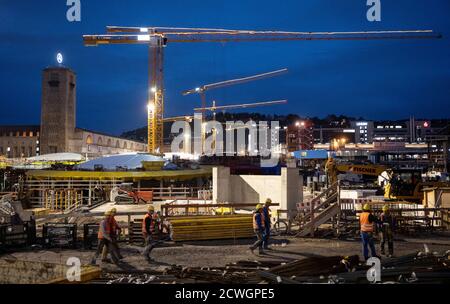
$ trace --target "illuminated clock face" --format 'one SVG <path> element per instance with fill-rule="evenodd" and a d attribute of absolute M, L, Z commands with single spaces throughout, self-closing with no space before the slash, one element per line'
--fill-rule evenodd
<path fill-rule="evenodd" d="M 57 56 L 57 61 L 60 65 L 63 61 L 63 57 L 61 53 L 58 53 Z"/>

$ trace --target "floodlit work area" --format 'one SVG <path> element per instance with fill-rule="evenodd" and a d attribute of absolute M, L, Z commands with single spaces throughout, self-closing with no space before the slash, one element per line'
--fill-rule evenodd
<path fill-rule="evenodd" d="M 280 169 L 280 174 L 241 174 L 235 172 L 237 167 L 202 165 L 193 162 L 184 169 L 172 170 L 181 164 L 174 161 L 171 166 L 163 158 L 140 153 L 105 157 L 79 163 L 76 170 L 41 170 L 15 171 L 18 175 L 13 191 L 2 194 L 0 209 L 2 255 L 0 259 L 1 283 L 48 283 L 67 282 L 65 261 L 74 256 L 81 262 L 81 282 L 93 284 L 136 283 L 160 284 L 165 283 L 335 283 L 367 283 L 366 272 L 370 267 L 364 262 L 372 257 L 380 258 L 385 271 L 383 281 L 402 283 L 446 283 L 449 279 L 448 261 L 450 250 L 450 187 L 443 182 L 421 182 L 409 187 L 410 193 L 396 191 L 398 185 L 393 171 L 364 170 L 360 167 L 337 167 L 332 158 L 323 161 L 323 174 L 313 178 L 303 176 L 299 168 L 290 165 Z M 405 200 L 399 195 L 412 195 L 420 185 L 420 196 L 415 200 Z M 114 170 L 126 158 L 130 169 Z M 392 174 L 389 180 L 381 179 L 384 174 Z M 378 179 L 384 182 L 378 187 Z"/>

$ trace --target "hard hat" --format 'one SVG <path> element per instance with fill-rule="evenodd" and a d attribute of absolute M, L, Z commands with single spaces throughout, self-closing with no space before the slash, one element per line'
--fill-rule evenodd
<path fill-rule="evenodd" d="M 269 198 L 267 198 L 265 202 L 267 204 L 273 203 L 271 202 L 273 201 Z"/>
<path fill-rule="evenodd" d="M 153 205 L 149 205 L 147 210 L 150 211 L 154 211 L 154 206 Z"/>
<path fill-rule="evenodd" d="M 384 205 L 382 208 L 383 213 L 384 212 L 387 212 L 389 210 L 389 206 L 388 205 Z"/>
<path fill-rule="evenodd" d="M 110 211 L 112 215 L 113 214 L 117 213 L 117 209 L 116 208 L 112 208 Z"/>
<path fill-rule="evenodd" d="M 257 204 L 256 206 L 256 210 L 262 209 L 263 208 L 262 204 Z"/>
<path fill-rule="evenodd" d="M 105 211 L 104 215 L 106 216 L 110 216 L 111 215 L 111 211 L 110 210 L 106 210 L 108 211 Z"/>
<path fill-rule="evenodd" d="M 363 207 L 363 210 L 366 211 L 370 211 L 371 209 L 369 204 L 365 204 Z"/>

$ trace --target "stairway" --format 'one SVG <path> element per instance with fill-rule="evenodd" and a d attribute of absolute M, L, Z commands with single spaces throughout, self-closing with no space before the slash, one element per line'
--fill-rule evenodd
<path fill-rule="evenodd" d="M 321 225 L 327 222 L 337 215 L 339 214 L 340 210 L 337 198 L 338 198 L 337 182 L 316 197 L 311 201 L 311 206 L 316 206 L 307 214 L 299 219 L 300 227 L 299 232 L 295 235 L 298 237 L 302 237 L 306 236 L 310 234 L 313 235 L 315 230 Z"/>

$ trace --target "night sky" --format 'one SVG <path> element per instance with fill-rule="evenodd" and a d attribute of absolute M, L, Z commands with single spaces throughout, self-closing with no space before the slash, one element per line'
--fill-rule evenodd
<path fill-rule="evenodd" d="M 41 69 L 54 65 L 57 52 L 63 52 L 65 65 L 76 71 L 78 80 L 77 95 L 77 126 L 115 134 L 146 125 L 147 73 L 147 47 L 143 45 L 127 45 L 83 47 L 82 34 L 105 34 L 105 25 L 142 26 L 204 27 L 239 29 L 305 31 L 350 31 L 371 30 L 432 29 L 443 34 L 445 38 L 438 40 L 332 41 L 317 41 L 173 44 L 165 49 L 166 116 L 193 114 L 192 108 L 200 106 L 199 96 L 182 96 L 181 91 L 208 83 L 256 74 L 286 67 L 290 69 L 289 74 L 252 83 L 211 91 L 208 95 L 208 100 L 216 99 L 218 104 L 244 103 L 288 98 L 289 104 L 257 109 L 262 113 L 295 113 L 301 116 L 325 116 L 332 113 L 376 119 L 407 118 L 411 115 L 424 118 L 450 118 L 450 0 L 382 0 L 382 21 L 370 23 L 366 18 L 366 0 L 329 0 L 251 1 L 239 0 L 217 1 L 165 1 L 81 0 L 81 22 L 68 22 L 66 18 L 66 0 L 0 0 L 0 124 L 40 124 Z"/>

